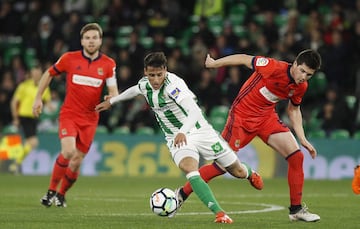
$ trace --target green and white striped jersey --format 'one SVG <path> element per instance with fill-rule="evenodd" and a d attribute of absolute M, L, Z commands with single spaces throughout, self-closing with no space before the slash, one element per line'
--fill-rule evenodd
<path fill-rule="evenodd" d="M 154 112 L 157 120 L 167 139 L 168 138 L 173 138 L 175 134 L 177 134 L 179 130 L 183 125 L 186 120 L 188 115 L 184 108 L 179 104 L 182 99 L 190 97 L 196 101 L 196 97 L 193 92 L 189 89 L 184 80 L 179 77 L 173 73 L 167 72 L 164 83 L 160 89 L 156 90 L 153 89 L 147 77 L 146 76 L 139 80 L 138 85 L 141 93 L 146 99 L 148 103 Z M 209 126 L 209 124 L 202 114 L 196 123 L 194 127 L 190 131 L 197 129 L 203 126 Z M 200 107 L 197 107 L 201 113 L 202 113 Z"/>

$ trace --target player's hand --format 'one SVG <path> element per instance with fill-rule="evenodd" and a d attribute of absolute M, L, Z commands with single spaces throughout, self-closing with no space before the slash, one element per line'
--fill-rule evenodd
<path fill-rule="evenodd" d="M 183 147 L 181 146 L 187 145 L 186 135 L 183 133 L 178 133 L 175 137 L 174 142 L 174 146 L 178 148 Z"/>
<path fill-rule="evenodd" d="M 43 105 L 43 104 L 42 100 L 35 100 L 35 101 L 32 108 L 34 110 L 32 111 L 34 116 L 37 118 L 39 117 L 42 111 Z"/>
<path fill-rule="evenodd" d="M 99 104 L 95 107 L 95 111 L 98 112 L 99 112 L 110 109 L 111 108 L 110 99 L 107 100 Z"/>
<path fill-rule="evenodd" d="M 104 100 L 108 100 L 113 96 L 109 95 L 105 95 L 104 98 Z"/>
<path fill-rule="evenodd" d="M 302 141 L 301 144 L 302 146 L 306 148 L 313 159 L 317 156 L 317 152 L 315 148 L 314 148 L 312 144 L 310 144 L 306 139 Z"/>
<path fill-rule="evenodd" d="M 215 61 L 210 55 L 211 54 L 207 54 L 206 60 L 205 61 L 205 65 L 207 68 L 211 68 L 214 67 L 213 64 Z"/>

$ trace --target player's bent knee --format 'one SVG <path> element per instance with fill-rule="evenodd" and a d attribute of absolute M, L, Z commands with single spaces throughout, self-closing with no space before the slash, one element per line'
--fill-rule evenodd
<path fill-rule="evenodd" d="M 194 157 L 188 156 L 187 157 L 183 157 L 178 164 L 178 167 L 186 174 L 193 171 L 197 171 L 199 166 L 198 159 L 197 161 Z"/>

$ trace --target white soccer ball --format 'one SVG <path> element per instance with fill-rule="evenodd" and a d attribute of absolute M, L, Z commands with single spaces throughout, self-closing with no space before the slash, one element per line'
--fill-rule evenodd
<path fill-rule="evenodd" d="M 176 194 L 171 189 L 167 188 L 159 188 L 153 192 L 150 198 L 150 207 L 153 213 L 154 212 L 156 215 L 161 216 L 167 216 L 176 211 L 177 207 L 177 203 Z"/>

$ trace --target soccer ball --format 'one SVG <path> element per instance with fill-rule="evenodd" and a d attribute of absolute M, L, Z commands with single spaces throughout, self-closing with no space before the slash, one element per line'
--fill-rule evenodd
<path fill-rule="evenodd" d="M 168 216 L 176 211 L 177 207 L 177 203 L 176 194 L 171 189 L 167 188 L 159 188 L 153 192 L 150 198 L 150 207 L 153 213 L 154 212 L 156 215 L 161 216 Z"/>

